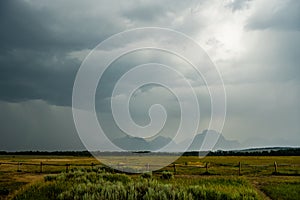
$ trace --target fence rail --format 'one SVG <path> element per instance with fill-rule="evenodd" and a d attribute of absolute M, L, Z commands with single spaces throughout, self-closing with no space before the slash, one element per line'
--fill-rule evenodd
<path fill-rule="evenodd" d="M 275 161 L 273 164 L 257 165 L 243 164 L 241 161 L 235 164 L 223 166 L 220 166 L 208 163 L 204 163 L 203 165 L 199 165 L 179 164 L 173 163 L 163 168 L 162 170 L 171 171 L 175 174 L 184 174 L 183 170 L 190 169 L 205 169 L 205 172 L 202 174 L 211 174 L 210 171 L 212 169 L 217 169 L 221 167 L 223 168 L 227 168 L 230 170 L 234 170 L 236 175 L 242 175 L 245 169 L 254 168 L 264 168 L 273 174 L 282 174 L 284 173 L 279 173 L 279 169 L 288 167 L 297 168 L 295 173 L 289 175 L 300 175 L 297 171 L 300 171 L 300 164 L 289 164 L 283 163 L 279 164 Z M 39 170 L 34 172 L 42 173 L 45 172 L 43 168 L 47 166 L 58 167 L 64 167 L 67 173 L 71 167 L 91 167 L 92 169 L 95 167 L 104 167 L 105 165 L 98 163 L 50 163 L 42 162 L 38 163 L 24 162 L 0 162 L 0 170 L 2 165 L 13 165 L 17 166 L 17 172 L 22 172 L 22 166 L 39 166 Z M 153 164 L 149 163 L 145 165 L 134 165 L 141 168 L 143 168 L 142 171 L 152 171 L 149 169 L 156 167 L 161 167 L 161 165 Z M 120 171 L 125 168 L 130 166 L 124 164 L 119 164 L 110 166 Z M 60 169 L 61 172 L 65 170 Z"/>

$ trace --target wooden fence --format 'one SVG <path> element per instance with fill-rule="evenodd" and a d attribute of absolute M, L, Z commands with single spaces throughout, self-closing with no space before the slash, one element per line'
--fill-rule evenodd
<path fill-rule="evenodd" d="M 48 166 L 59 167 L 62 171 L 69 172 L 70 168 L 85 167 L 85 168 L 89 167 L 93 169 L 97 167 L 105 167 L 105 165 L 92 163 L 79 164 L 77 163 L 50 163 L 42 162 L 38 163 L 22 162 L 0 162 L 0 171 L 2 166 L 9 165 L 16 165 L 16 172 L 23 172 L 23 166 L 36 166 L 36 170 L 37 168 L 39 169 L 31 172 L 44 173 L 48 173 L 51 171 L 44 171 L 44 168 Z M 234 174 L 239 175 L 237 176 L 243 175 L 243 170 L 248 169 L 248 174 L 254 173 L 248 168 L 256 169 L 263 169 L 268 170 L 268 173 L 274 175 L 279 174 L 284 175 L 284 173 L 280 173 L 279 169 L 284 168 L 290 168 L 295 169 L 293 174 L 288 175 L 300 175 L 298 169 L 300 172 L 300 164 L 293 164 L 295 165 L 287 164 L 279 164 L 275 161 L 273 164 L 265 165 L 257 165 L 243 164 L 242 162 L 238 162 L 236 165 L 223 166 L 224 169 L 228 168 L 230 170 L 234 170 Z M 202 165 L 198 165 L 178 164 L 173 163 L 155 172 L 167 171 L 171 171 L 175 174 L 185 174 L 185 171 L 189 170 L 193 172 L 193 170 L 198 169 L 203 169 L 202 175 L 208 175 L 212 174 L 220 168 L 220 166 L 214 166 L 209 163 L 206 163 Z M 139 166 L 142 171 L 152 171 L 151 168 L 155 167 L 159 167 L 159 165 L 149 164 Z M 123 164 L 117 164 L 119 165 L 110 166 L 119 171 L 123 171 L 127 166 Z M 131 171 L 134 172 L 140 172 L 138 171 Z M 213 169 L 213 172 L 209 171 Z M 61 169 L 64 168 L 64 170 Z"/>

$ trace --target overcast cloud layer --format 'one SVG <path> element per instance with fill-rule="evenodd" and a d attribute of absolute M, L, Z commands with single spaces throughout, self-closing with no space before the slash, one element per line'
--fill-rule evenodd
<path fill-rule="evenodd" d="M 97 44 L 112 35 L 129 29 L 147 26 L 170 28 L 184 33 L 191 37 L 203 48 L 218 67 L 223 77 L 227 93 L 228 112 L 223 133 L 226 138 L 239 140 L 246 146 L 299 146 L 300 142 L 300 25 L 300 0 L 244 0 L 182 1 L 178 0 L 156 1 L 80 1 L 75 0 L 63 1 L 30 0 L 18 1 L 0 1 L 0 123 L 0 150 L 51 150 L 84 149 L 76 132 L 72 117 L 71 105 L 72 101 L 72 89 L 76 74 L 83 59 Z M 132 110 L 133 116 L 139 124 L 147 124 L 148 120 L 143 102 L 148 106 L 157 101 L 157 95 L 161 95 L 162 103 L 171 106 L 173 99 L 159 88 L 147 87 L 138 91 Z M 149 62 L 167 63 L 179 67 L 185 66 L 185 64 L 169 56 L 152 52 L 141 52 L 118 61 L 116 65 L 127 67 L 138 63 Z M 107 116 L 105 103 L 116 78 L 123 70 L 111 68 L 101 90 L 97 94 L 98 109 Z M 209 117 L 208 94 L 200 80 L 198 94 L 203 102 L 201 111 L 202 119 L 199 132 L 207 127 Z M 168 122 L 167 136 L 171 136 L 178 123 L 178 112 L 170 108 L 171 117 Z M 104 117 L 108 130 L 117 131 L 109 119 Z M 193 79 L 187 70 L 186 75 Z"/>

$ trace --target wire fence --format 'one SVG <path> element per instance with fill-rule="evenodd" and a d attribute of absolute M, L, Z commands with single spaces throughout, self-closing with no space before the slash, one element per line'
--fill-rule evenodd
<path fill-rule="evenodd" d="M 239 175 L 237 176 L 246 175 L 266 175 L 270 174 L 277 175 L 285 175 L 300 176 L 300 164 L 295 164 L 277 163 L 275 160 L 274 163 L 270 164 L 253 165 L 245 163 L 239 162 L 235 164 L 205 163 L 201 164 L 183 164 L 173 163 L 159 170 L 154 171 L 154 173 L 159 173 L 163 171 L 169 171 L 179 175 L 186 175 L 184 174 L 193 175 Z M 115 165 L 111 165 L 110 168 L 100 163 L 52 163 L 42 162 L 38 163 L 26 162 L 0 162 L 0 171 L 5 171 L 5 169 L 9 171 L 25 172 L 36 173 L 51 173 L 68 172 L 75 168 L 88 168 L 92 170 L 105 169 L 111 171 L 120 172 L 125 171 L 134 173 L 149 172 L 162 166 L 155 164 L 138 165 L 132 166 L 127 165 L 119 163 Z"/>

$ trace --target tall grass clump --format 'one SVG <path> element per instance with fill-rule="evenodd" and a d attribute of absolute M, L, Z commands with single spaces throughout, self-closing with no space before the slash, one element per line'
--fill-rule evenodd
<path fill-rule="evenodd" d="M 139 176 L 142 178 L 148 179 L 152 178 L 152 173 L 150 172 L 145 172 L 147 173 L 143 173 Z"/>
<path fill-rule="evenodd" d="M 172 172 L 164 171 L 163 171 L 161 175 L 161 178 L 167 180 L 169 180 L 173 178 L 173 173 Z"/>
<path fill-rule="evenodd" d="M 105 172 L 77 170 L 72 172 L 59 174 L 55 178 L 51 177 L 47 177 L 44 182 L 32 185 L 19 192 L 13 199 L 17 200 L 20 199 L 24 200 L 29 199 L 50 199 L 73 200 L 85 199 L 89 200 L 108 199 L 116 200 L 129 199 L 133 200 L 137 199 L 152 200 L 158 199 L 163 200 L 176 199 L 180 200 L 191 199 L 204 199 L 208 200 L 213 199 L 226 199 L 230 200 L 249 199 L 258 199 L 258 196 L 256 192 L 246 180 L 237 178 L 232 180 L 216 178 L 211 180 L 208 179 L 204 180 L 198 179 L 194 181 L 190 181 L 189 179 L 175 179 L 172 173 L 165 172 L 161 173 L 163 178 L 157 178 L 154 176 L 145 175 L 131 177 L 124 174 L 113 174 Z"/>

